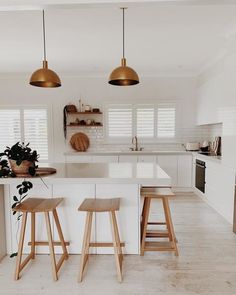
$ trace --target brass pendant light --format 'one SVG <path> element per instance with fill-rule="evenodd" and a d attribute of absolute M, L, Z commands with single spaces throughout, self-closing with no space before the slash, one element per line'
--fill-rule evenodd
<path fill-rule="evenodd" d="M 126 8 L 121 8 L 123 12 L 123 56 L 121 60 L 121 66 L 118 67 L 111 72 L 109 79 L 109 84 L 119 86 L 127 86 L 134 85 L 139 83 L 139 78 L 137 73 L 130 67 L 126 66 L 125 49 L 125 20 L 124 13 Z"/>
<path fill-rule="evenodd" d="M 61 82 L 59 76 L 53 71 L 49 69 L 48 68 L 48 63 L 46 59 L 46 49 L 45 30 L 45 26 L 44 9 L 43 12 L 43 35 L 44 53 L 43 68 L 41 68 L 35 71 L 32 75 L 30 79 L 30 84 L 34 86 L 46 88 L 50 88 L 59 87 L 61 86 Z"/>

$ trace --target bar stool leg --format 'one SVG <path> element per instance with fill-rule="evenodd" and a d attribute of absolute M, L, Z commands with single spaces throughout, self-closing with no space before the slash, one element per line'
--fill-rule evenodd
<path fill-rule="evenodd" d="M 81 255 L 80 269 L 79 273 L 78 282 L 82 282 L 84 272 L 88 259 L 89 255 L 89 251 L 90 241 L 91 236 L 92 222 L 93 212 L 87 212 L 85 227 L 83 242 L 82 250 Z"/>
<path fill-rule="evenodd" d="M 49 212 L 45 212 L 45 216 L 47 231 L 48 238 L 49 244 L 50 255 L 51 257 L 52 271 L 54 280 L 57 281 L 58 279 L 57 272 L 56 261 L 55 257 L 53 241 L 52 236 L 51 224 L 50 221 Z"/>
<path fill-rule="evenodd" d="M 118 226 L 115 212 L 116 211 L 112 212 L 113 219 L 114 223 L 114 227 L 117 239 L 118 245 L 118 251 L 120 260 L 121 270 L 122 268 L 123 255 L 122 251 L 120 239 Z"/>
<path fill-rule="evenodd" d="M 31 214 L 31 251 L 32 259 L 35 259 L 35 214 L 33 211 Z"/>
<path fill-rule="evenodd" d="M 172 221 L 171 214 L 169 206 L 168 198 L 164 198 L 162 199 L 163 203 L 163 206 L 165 214 L 167 226 L 169 234 L 169 238 L 170 240 L 173 244 L 175 251 L 175 255 L 178 256 L 179 256 L 178 249 L 176 242 L 175 233 L 174 234 L 174 229 Z"/>
<path fill-rule="evenodd" d="M 151 199 L 150 197 L 146 197 L 147 200 L 146 203 L 144 215 L 143 226 L 143 230 L 141 238 L 141 251 L 140 255 L 142 256 L 144 255 L 145 247 L 146 234 L 147 230 L 149 214 L 150 209 Z"/>
<path fill-rule="evenodd" d="M 54 218 L 58 233 L 61 244 L 63 251 L 63 255 L 66 260 L 68 259 L 68 254 L 64 238 L 63 234 L 59 220 L 57 212 L 56 208 L 55 210 L 54 208 L 53 213 Z"/>
<path fill-rule="evenodd" d="M 15 279 L 16 280 L 20 279 L 19 278 L 19 276 L 21 269 L 21 264 L 23 248 L 24 243 L 25 233 L 27 218 L 27 213 L 23 213 L 22 222 L 20 238 L 19 242 L 17 258 L 16 264 Z"/>
<path fill-rule="evenodd" d="M 121 262 L 119 256 L 120 258 L 119 252 L 121 251 L 118 238 L 117 235 L 115 226 L 116 220 L 115 213 L 113 212 L 109 212 L 111 225 L 111 229 L 113 242 L 114 251 L 115 259 L 117 270 L 118 281 L 121 282 L 122 282 L 122 277 Z"/>
<path fill-rule="evenodd" d="M 141 238 L 142 240 L 144 225 L 144 221 L 147 209 L 146 206 L 147 208 L 147 199 L 145 196 L 144 199 L 142 211 L 141 218 L 142 218 L 141 221 Z"/>

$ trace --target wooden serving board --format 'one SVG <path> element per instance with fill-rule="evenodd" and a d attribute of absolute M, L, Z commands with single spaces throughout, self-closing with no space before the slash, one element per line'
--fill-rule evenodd
<path fill-rule="evenodd" d="M 89 139 L 87 135 L 81 132 L 80 132 L 73 134 L 70 140 L 70 143 L 73 149 L 80 152 L 84 152 L 88 149 L 89 145 Z"/>
<path fill-rule="evenodd" d="M 16 177 L 21 177 L 19 178 L 25 177 L 29 178 L 40 177 L 47 176 L 53 174 L 57 173 L 56 172 L 56 169 L 51 167 L 41 167 L 36 169 L 36 174 L 33 176 L 32 176 L 29 174 L 28 173 L 24 174 L 16 174 Z"/>

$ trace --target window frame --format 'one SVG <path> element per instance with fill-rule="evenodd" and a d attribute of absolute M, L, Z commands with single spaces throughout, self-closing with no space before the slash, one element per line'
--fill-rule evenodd
<path fill-rule="evenodd" d="M 104 135 L 105 142 L 109 144 L 113 143 L 117 143 L 121 144 L 130 143 L 132 139 L 132 137 L 137 135 L 137 109 L 143 107 L 143 108 L 154 107 L 154 137 L 142 137 L 138 136 L 141 143 L 174 143 L 178 141 L 179 135 L 179 125 L 181 116 L 180 101 L 172 100 L 156 100 L 154 101 L 147 101 L 146 103 L 138 102 L 136 103 L 128 101 L 127 102 L 115 103 L 109 102 L 104 104 Z M 131 137 L 119 137 L 117 138 L 109 137 L 108 127 L 108 112 L 109 108 L 116 106 L 120 106 L 121 105 L 125 106 L 132 105 L 132 135 Z M 157 130 L 157 118 L 158 106 L 163 107 L 175 107 L 175 137 L 158 137 Z"/>
<path fill-rule="evenodd" d="M 45 109 L 47 113 L 47 120 L 48 146 L 48 159 L 46 160 L 40 160 L 40 158 L 39 157 L 39 162 L 43 163 L 52 161 L 53 149 L 53 142 L 52 113 L 52 107 L 48 105 L 20 105 L 22 106 L 16 105 L 0 105 L 0 109 L 4 110 L 19 110 L 20 112 L 20 142 L 24 142 L 25 127 L 24 126 L 24 110 L 43 109 Z"/>

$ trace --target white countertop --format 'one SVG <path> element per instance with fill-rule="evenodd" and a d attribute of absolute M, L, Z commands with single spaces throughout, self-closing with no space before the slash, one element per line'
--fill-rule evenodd
<path fill-rule="evenodd" d="M 213 161 L 219 163 L 221 163 L 221 156 L 210 156 L 202 154 L 200 154 L 196 152 L 194 152 L 193 155 L 195 158 L 205 161 Z"/>
<path fill-rule="evenodd" d="M 190 154 L 191 156 L 192 152 L 190 151 L 164 151 L 158 150 L 150 151 L 152 150 L 133 151 L 128 151 L 130 150 L 124 151 L 97 151 L 93 150 L 95 151 L 78 152 L 74 151 L 69 151 L 64 153 L 64 155 L 69 156 L 77 156 L 102 155 L 106 156 L 106 155 L 110 156 L 115 155 L 148 155 L 167 154 L 167 155 L 174 154 Z"/>
<path fill-rule="evenodd" d="M 57 173 L 43 178 L 43 181 L 47 184 L 61 183 L 65 182 L 66 184 L 71 183 L 103 183 L 126 184 L 135 184 L 159 186 L 170 186 L 171 182 L 171 178 L 162 170 L 158 164 L 154 163 L 49 163 L 40 164 L 40 167 L 52 167 L 57 169 Z M 4 184 L 19 183 L 23 178 L 0 178 L 0 184 Z M 29 179 L 34 183 L 40 183 L 42 179 L 35 177 Z"/>

